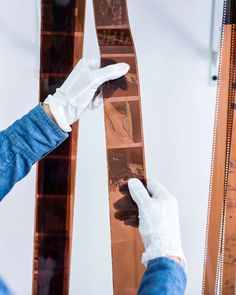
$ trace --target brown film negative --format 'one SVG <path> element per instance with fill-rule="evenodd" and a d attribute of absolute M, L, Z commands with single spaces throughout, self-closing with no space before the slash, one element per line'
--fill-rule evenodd
<path fill-rule="evenodd" d="M 94 9 L 96 21 L 96 27 L 103 26 L 109 27 L 110 26 L 117 26 L 115 27 L 124 26 L 129 27 L 127 8 L 126 0 L 117 0 L 113 1 L 101 0 L 99 1 L 95 1 L 94 4 Z"/>
<path fill-rule="evenodd" d="M 75 15 L 75 1 L 65 1 L 65 6 L 61 0 L 61 6 L 59 2 L 60 1 L 44 0 L 42 2 L 42 12 L 41 16 L 42 20 L 41 28 L 43 32 L 60 32 L 64 33 L 67 32 L 72 34 L 70 35 L 73 35 L 75 24 L 74 13 Z"/>
<path fill-rule="evenodd" d="M 230 151 L 229 166 L 228 179 L 226 201 L 225 210 L 224 245 L 222 275 L 221 290 L 222 294 L 227 295 L 234 294 L 236 289 L 235 283 L 236 267 L 236 114 L 234 114 L 233 119 L 233 125 L 231 143 Z"/>
<path fill-rule="evenodd" d="M 127 5 L 125 0 L 99 1 L 93 0 L 97 35 L 101 56 L 101 64 L 104 66 L 120 62 L 127 62 L 131 67 L 129 72 L 126 76 L 111 82 L 106 83 L 103 87 L 107 153 L 109 185 L 110 218 L 111 230 L 113 273 L 113 282 L 114 294 L 119 295 L 132 295 L 137 294 L 138 289 L 144 269 L 141 263 L 141 256 L 143 248 L 139 233 L 137 228 L 138 222 L 137 209 L 128 192 L 127 183 L 128 179 L 136 177 L 145 182 L 146 175 L 145 170 L 144 149 L 140 97 L 137 62 L 135 54 L 135 50 L 128 20 Z"/>
<path fill-rule="evenodd" d="M 228 137 L 230 142 L 230 146 L 228 155 L 228 161 L 227 182 L 225 203 L 224 222 L 223 249 L 222 258 L 223 256 L 222 269 L 222 280 L 220 285 L 222 294 L 228 295 L 236 293 L 236 284 L 235 280 L 236 276 L 236 112 L 235 114 L 236 106 L 236 69 L 235 71 L 236 63 L 236 25 L 232 24 L 231 59 L 230 86 L 230 92 L 228 122 L 228 130 L 229 128 Z M 236 6 L 232 11 L 236 10 Z"/>
<path fill-rule="evenodd" d="M 221 245 L 222 232 L 222 223 L 224 202 L 225 188 L 226 153 L 227 127 L 228 106 L 229 84 L 230 59 L 231 49 L 231 26 L 224 26 L 224 41 L 222 45 L 222 62 L 220 71 L 221 75 L 219 82 L 218 95 L 219 99 L 216 112 L 218 117 L 215 127 L 215 134 L 213 151 L 210 194 L 209 203 L 206 249 L 203 284 L 203 291 L 205 295 L 209 295 L 214 294 L 218 278 L 219 264 L 219 253 Z"/>
<path fill-rule="evenodd" d="M 74 45 L 74 35 L 59 35 L 47 34 L 43 34 L 41 41 L 44 45 L 41 49 L 41 68 L 43 73 L 56 73 L 69 74 L 73 67 L 73 58 L 74 58 L 72 49 Z"/>
<path fill-rule="evenodd" d="M 236 176 L 234 167 L 235 149 L 235 112 L 234 108 L 235 102 L 235 39 L 235 21 L 236 9 L 234 1 L 226 0 L 224 4 L 224 10 L 219 74 L 218 93 L 216 112 L 215 132 L 214 137 L 212 166 L 211 177 L 209 205 L 206 246 L 203 281 L 203 289 L 202 294 L 207 295 L 217 294 L 220 285 L 220 294 L 234 294 L 236 289 L 235 282 L 235 270 L 236 252 L 235 247 L 236 243 L 235 210 L 235 182 Z"/>
<path fill-rule="evenodd" d="M 137 144 L 137 146 L 140 145 L 141 137 L 141 123 L 139 119 L 140 115 L 139 102 L 137 101 L 126 101 L 122 102 L 107 102 L 105 105 L 105 114 L 107 138 L 107 145 L 109 149 L 116 146 L 122 146 L 126 147 L 127 143 L 133 145 Z"/>
<path fill-rule="evenodd" d="M 130 30 L 124 29 L 117 29 L 115 30 L 110 28 L 108 29 L 98 29 L 97 32 L 98 40 L 101 54 L 111 53 L 116 54 L 121 54 L 121 53 L 125 54 L 133 53 L 133 44 Z"/>
<path fill-rule="evenodd" d="M 78 124 L 74 124 L 72 132 L 67 140 L 55 150 L 38 163 L 37 170 L 36 200 L 35 217 L 34 253 L 33 274 L 33 288 L 32 293 L 35 295 L 62 295 L 69 294 L 69 282 L 72 235 L 73 211 L 77 142 Z M 42 0 L 41 7 L 41 53 L 40 76 L 40 101 L 44 100 L 48 94 L 53 94 L 57 88 L 61 86 L 73 67 L 82 56 L 83 40 L 84 15 L 85 11 L 85 0 L 70 0 L 64 1 Z"/>

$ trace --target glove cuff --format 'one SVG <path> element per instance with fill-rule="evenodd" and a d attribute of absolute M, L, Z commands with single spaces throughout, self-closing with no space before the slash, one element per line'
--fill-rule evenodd
<path fill-rule="evenodd" d="M 60 98 L 60 93 L 57 93 L 57 92 L 53 95 L 47 95 L 49 96 L 45 99 L 44 104 L 48 104 L 50 108 L 50 110 L 56 121 L 58 125 L 63 131 L 67 132 L 71 132 L 72 130 L 67 120 L 65 109 L 67 107 L 59 103 L 58 102 Z"/>
<path fill-rule="evenodd" d="M 147 266 L 149 261 L 160 257 L 169 257 L 173 256 L 178 257 L 183 261 L 183 267 L 186 272 L 187 266 L 186 259 L 181 246 L 177 245 L 170 241 L 156 241 L 149 245 L 145 251 L 142 256 L 142 262 L 146 268 Z"/>

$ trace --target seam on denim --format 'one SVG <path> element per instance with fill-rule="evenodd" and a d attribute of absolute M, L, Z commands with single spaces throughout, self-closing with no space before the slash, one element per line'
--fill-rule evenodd
<path fill-rule="evenodd" d="M 39 158 L 39 156 L 30 151 L 20 140 L 20 142 L 23 147 L 25 147 L 25 149 L 19 146 L 17 142 L 10 136 L 12 135 L 7 135 L 10 140 L 11 140 L 12 144 L 18 148 L 18 153 L 20 152 L 25 155 L 28 159 L 32 161 L 32 163 L 34 163 L 39 160 L 43 158 L 44 157 L 51 152 L 61 144 L 64 140 L 65 139 L 61 139 L 57 141 L 56 141 L 55 145 L 52 147 L 45 153 L 41 155 L 40 154 L 40 159 Z"/>
<path fill-rule="evenodd" d="M 68 134 L 59 129 L 55 124 L 49 117 L 43 109 L 41 105 L 40 104 L 32 110 L 39 121 L 44 125 L 46 121 L 47 126 L 53 131 L 55 137 L 57 137 L 56 144 L 50 149 L 50 153 L 53 150 L 68 137 Z M 18 137 L 17 137 L 20 143 L 20 145 L 16 142 L 14 138 L 12 136 L 10 131 L 9 133 L 7 128 L 6 130 L 4 130 L 4 131 L 7 137 L 12 143 L 15 146 L 26 156 L 32 161 L 35 162 L 37 161 L 39 157 L 34 153 L 28 149 Z M 29 113 L 29 116 L 32 116 L 32 113 Z"/>
<path fill-rule="evenodd" d="M 19 146 L 18 144 L 12 136 L 10 133 L 9 135 L 7 130 L 6 132 L 6 136 L 10 139 L 11 143 L 19 149 L 18 153 L 20 151 L 28 158 L 32 160 L 36 157 L 23 143 L 20 139 L 19 141 L 22 146 Z M 17 139 L 19 139 L 18 136 Z M 22 148 L 23 147 L 25 148 Z"/>
<path fill-rule="evenodd" d="M 13 160 L 14 162 L 16 158 L 18 153 L 19 153 L 19 149 L 17 153 L 16 152 L 13 158 L 8 162 L 5 168 L 1 169 L 0 170 L 0 175 L 1 175 L 7 170 L 8 166 L 12 164 Z"/>

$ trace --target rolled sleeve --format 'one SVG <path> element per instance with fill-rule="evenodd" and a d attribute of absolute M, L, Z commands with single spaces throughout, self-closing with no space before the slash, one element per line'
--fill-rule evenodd
<path fill-rule="evenodd" d="M 16 182 L 20 180 L 28 174 L 33 164 L 41 159 L 61 144 L 68 136 L 68 134 L 60 129 L 50 118 L 44 110 L 41 104 L 39 104 L 27 114 L 15 122 L 9 127 L 7 129 L 0 132 L 0 200 L 9 192 Z"/>
<path fill-rule="evenodd" d="M 187 282 L 186 274 L 183 268 L 179 263 L 172 259 L 164 257 L 159 257 L 161 258 L 154 259 L 149 262 L 147 269 L 142 279 L 140 287 L 137 295 L 157 295 L 155 294 L 162 295 L 184 295 L 185 290 L 186 286 L 186 280 Z"/>
<path fill-rule="evenodd" d="M 41 104 L 33 109 L 27 114 L 25 116 L 18 120 L 8 128 L 5 131 L 6 135 L 12 143 L 14 145 L 18 147 L 21 152 L 25 153 L 34 163 L 49 153 L 64 141 L 68 136 L 68 134 L 60 129 L 56 125 L 45 112 Z"/>

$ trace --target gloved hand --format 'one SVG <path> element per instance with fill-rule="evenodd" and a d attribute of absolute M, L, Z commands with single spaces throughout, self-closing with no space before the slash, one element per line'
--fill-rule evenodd
<path fill-rule="evenodd" d="M 158 182 L 154 180 L 149 180 L 147 186 L 148 192 L 140 180 L 134 178 L 129 180 L 128 185 L 131 196 L 138 206 L 139 214 L 139 230 L 144 244 L 145 250 L 142 257 L 142 262 L 146 267 L 150 260 L 160 257 L 169 257 L 178 260 L 185 268 L 186 262 L 181 243 L 181 238 L 179 220 L 178 206 L 176 198 L 171 194 Z"/>
<path fill-rule="evenodd" d="M 93 60 L 81 59 L 61 87 L 57 89 L 55 94 L 48 96 L 44 102 L 44 104 L 48 104 L 51 112 L 60 128 L 68 133 L 72 130 L 70 126 L 73 123 L 78 120 L 81 115 L 89 105 L 91 101 L 92 101 L 97 90 L 100 85 L 107 81 L 119 78 L 127 73 L 130 67 L 125 62 L 107 66 L 103 68 L 99 68 L 99 61 Z"/>

